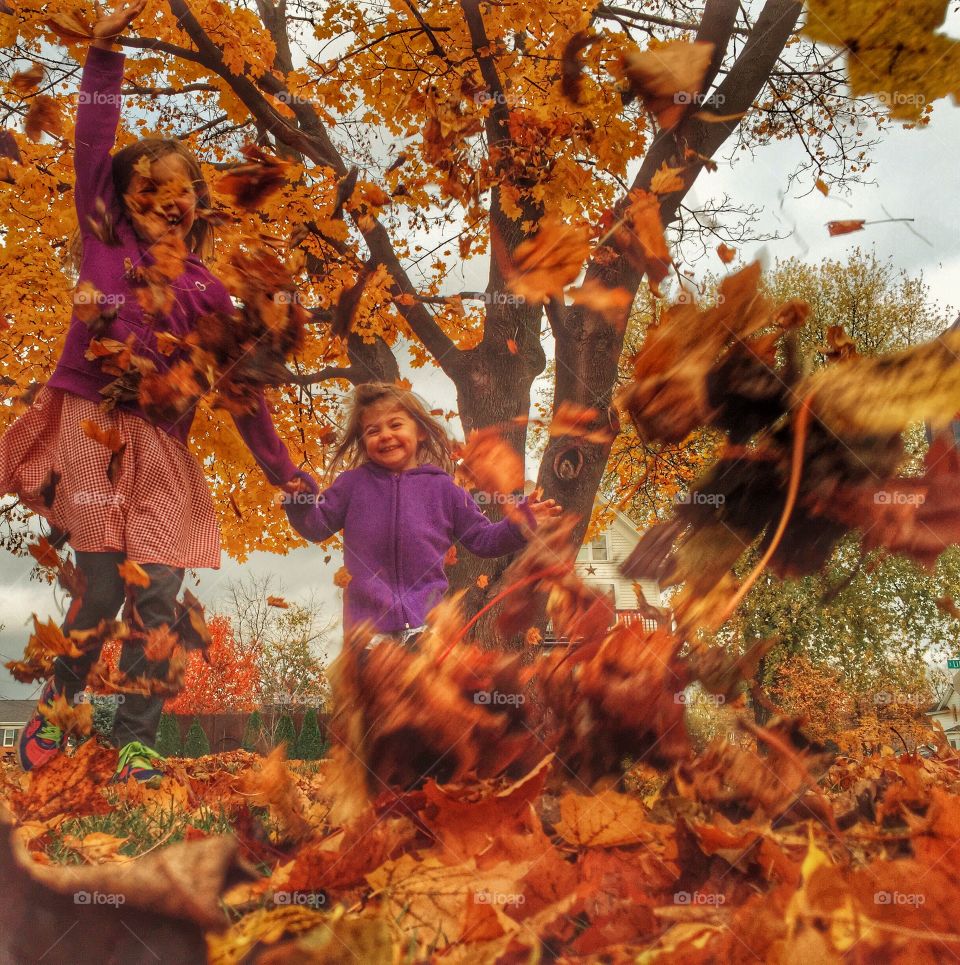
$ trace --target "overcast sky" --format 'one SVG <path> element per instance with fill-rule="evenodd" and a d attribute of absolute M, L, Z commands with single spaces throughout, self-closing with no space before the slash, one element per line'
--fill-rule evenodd
<path fill-rule="evenodd" d="M 960 110 L 945 101 L 938 101 L 928 128 L 908 130 L 893 125 L 872 153 L 874 162 L 867 176 L 875 184 L 858 186 L 848 196 L 822 196 L 817 190 L 800 199 L 783 198 L 788 176 L 802 159 L 802 147 L 794 141 L 775 143 L 700 177 L 686 203 L 694 206 L 727 192 L 735 203 L 755 205 L 762 209 L 758 230 L 788 234 L 786 238 L 761 245 L 745 245 L 741 254 L 747 259 L 760 255 L 770 260 L 798 256 L 811 263 L 827 258 L 841 259 L 855 246 L 873 251 L 916 276 L 922 271 L 933 297 L 942 305 L 960 309 L 960 197 L 956 158 L 960 142 Z M 254 553 L 242 568 L 225 556 L 220 571 L 198 571 L 199 587 L 188 584 L 210 610 L 216 610 L 227 582 L 248 573 L 275 576 L 273 591 L 292 601 L 303 600 L 315 589 L 333 616 L 340 612 L 340 594 L 332 585 L 332 576 L 341 563 L 338 554 L 325 566 L 323 550 L 312 547 L 281 555 Z M 29 632 L 32 612 L 44 619 L 62 616 L 51 587 L 29 579 L 32 561 L 0 554 L 0 651 L 3 661 L 20 657 Z M 455 409 L 453 385 L 439 372 L 404 368 L 414 387 L 430 404 Z M 830 239 L 825 227 L 827 221 L 854 218 L 870 220 L 885 218 L 883 207 L 893 216 L 914 218 L 913 229 L 930 243 L 926 244 L 901 224 L 874 225 L 854 234 Z M 475 261 L 450 271 L 450 291 L 484 288 L 483 261 Z M 15 682 L 0 669 L 0 697 L 30 697 L 38 689 Z M 722 270 L 719 260 L 708 258 L 692 267 L 697 274 Z"/>

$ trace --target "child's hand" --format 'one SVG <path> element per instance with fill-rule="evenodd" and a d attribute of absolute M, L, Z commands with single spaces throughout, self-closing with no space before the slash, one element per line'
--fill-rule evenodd
<path fill-rule="evenodd" d="M 528 506 L 535 518 L 538 526 L 550 518 L 561 515 L 563 511 L 559 503 L 552 499 L 541 500 L 542 491 L 538 489 L 533 492 L 528 499 Z"/>
<path fill-rule="evenodd" d="M 121 7 L 113 13 L 104 15 L 99 4 L 95 3 L 94 8 L 97 18 L 92 28 L 94 39 L 93 45 L 102 49 L 112 49 L 112 41 L 117 37 L 142 13 L 145 8 L 147 0 L 134 0 L 129 4 Z"/>
<path fill-rule="evenodd" d="M 312 491 L 308 483 L 303 478 L 296 476 L 279 487 L 289 494 L 304 493 L 308 493 Z"/>

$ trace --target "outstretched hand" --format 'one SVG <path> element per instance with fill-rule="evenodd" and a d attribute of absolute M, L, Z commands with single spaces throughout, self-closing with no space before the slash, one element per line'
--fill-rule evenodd
<path fill-rule="evenodd" d="M 550 518 L 561 515 L 563 511 L 562 506 L 553 499 L 540 500 L 541 490 L 538 489 L 533 492 L 528 499 L 528 505 L 536 520 L 538 526 Z"/>
<path fill-rule="evenodd" d="M 304 493 L 308 493 L 312 491 L 308 483 L 302 477 L 295 477 L 278 487 L 289 494 Z"/>
<path fill-rule="evenodd" d="M 142 13 L 145 8 L 147 0 L 133 0 L 132 3 L 122 6 L 114 12 L 104 15 L 100 3 L 95 3 L 94 8 L 97 19 L 93 25 L 92 30 L 95 39 L 93 45 L 102 49 L 111 49 L 113 39 L 117 37 Z"/>

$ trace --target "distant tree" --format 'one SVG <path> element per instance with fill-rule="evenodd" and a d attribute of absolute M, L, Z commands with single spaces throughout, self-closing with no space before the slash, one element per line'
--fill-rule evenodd
<path fill-rule="evenodd" d="M 324 756 L 325 746 L 319 728 L 316 710 L 312 709 L 305 714 L 296 746 L 295 758 L 303 760 L 316 760 Z"/>
<path fill-rule="evenodd" d="M 279 720 L 273 735 L 273 740 L 274 746 L 284 745 L 287 757 L 292 758 L 296 756 L 296 730 L 292 719 L 289 714 L 283 714 Z"/>
<path fill-rule="evenodd" d="M 246 750 L 253 752 L 259 749 L 264 737 L 264 724 L 262 716 L 259 710 L 254 710 L 252 714 L 248 718 L 242 741 L 242 747 Z"/>
<path fill-rule="evenodd" d="M 164 713 L 161 717 L 158 730 L 156 749 L 165 757 L 175 757 L 183 755 L 178 722 L 172 714 Z"/>
<path fill-rule="evenodd" d="M 195 758 L 207 755 L 211 752 L 208 739 L 199 722 L 199 719 L 195 717 L 186 736 L 183 748 L 183 757 Z"/>

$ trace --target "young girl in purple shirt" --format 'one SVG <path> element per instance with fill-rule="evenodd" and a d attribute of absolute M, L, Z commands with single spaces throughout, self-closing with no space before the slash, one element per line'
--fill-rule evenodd
<path fill-rule="evenodd" d="M 282 498 L 291 525 L 307 540 L 322 541 L 342 530 L 345 567 L 351 578 L 345 591 L 344 614 L 345 630 L 366 621 L 376 632 L 405 640 L 422 630 L 427 613 L 440 601 L 448 585 L 444 567 L 445 555 L 455 539 L 478 557 L 495 557 L 515 552 L 526 543 L 526 535 L 511 517 L 493 523 L 480 510 L 471 495 L 453 481 L 449 441 L 444 430 L 413 393 L 389 384 L 376 383 L 358 386 L 344 436 L 331 462 L 330 475 L 344 469 L 323 493 L 308 474 L 299 474 L 312 491 Z M 517 505 L 530 527 L 562 511 L 555 501 L 528 498 Z"/>

